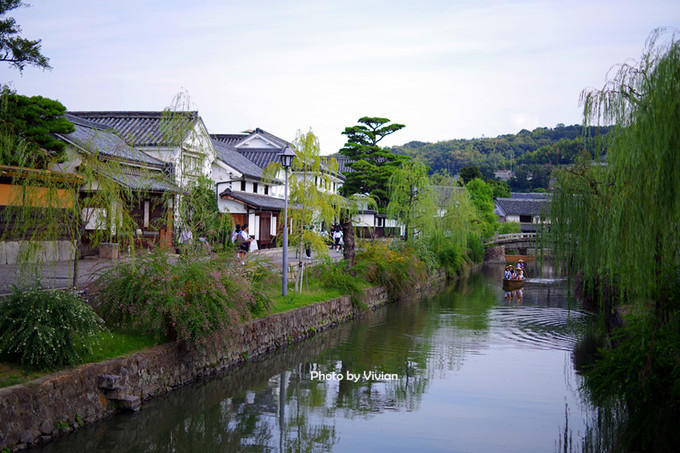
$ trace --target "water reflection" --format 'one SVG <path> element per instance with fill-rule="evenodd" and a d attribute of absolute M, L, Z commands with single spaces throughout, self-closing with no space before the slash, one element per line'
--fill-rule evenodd
<path fill-rule="evenodd" d="M 425 450 L 430 451 L 546 451 L 554 448 L 564 422 L 565 403 L 572 409 L 569 432 L 584 430 L 583 416 L 574 416 L 574 412 L 589 411 L 579 398 L 570 353 L 589 316 L 574 308 L 564 286 L 544 285 L 526 288 L 521 301 L 505 299 L 500 283 L 501 268 L 490 266 L 423 303 L 413 300 L 366 314 L 364 318 L 326 332 L 222 376 L 200 382 L 146 404 L 140 413 L 115 417 L 97 424 L 41 449 L 46 452 L 77 451 L 156 452 L 161 451 L 363 451 L 376 447 L 399 451 Z"/>

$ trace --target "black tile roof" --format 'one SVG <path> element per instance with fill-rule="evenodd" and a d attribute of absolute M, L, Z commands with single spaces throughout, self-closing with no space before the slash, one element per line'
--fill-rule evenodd
<path fill-rule="evenodd" d="M 139 163 L 154 167 L 163 168 L 165 163 L 129 145 L 111 130 L 106 127 L 67 113 L 63 116 L 73 123 L 76 129 L 72 132 L 67 134 L 54 134 L 59 138 L 80 148 L 91 153 L 97 153 L 124 161 Z"/>
<path fill-rule="evenodd" d="M 151 111 L 70 111 L 69 114 L 103 125 L 113 130 L 126 141 L 134 146 L 172 146 L 181 141 L 197 119 L 199 114 L 195 111 L 185 112 Z"/>
<path fill-rule="evenodd" d="M 238 149 L 238 152 L 252 162 L 262 169 L 266 168 L 271 162 L 278 162 L 278 154 L 280 154 L 283 149 L 261 148 L 247 148 L 243 149 Z"/>
<path fill-rule="evenodd" d="M 352 161 L 349 157 L 340 154 L 336 154 L 331 156 L 327 156 L 326 159 L 335 158 L 338 163 L 338 172 L 342 174 L 350 172 L 354 172 L 354 170 L 348 166 Z"/>
<path fill-rule="evenodd" d="M 237 134 L 210 134 L 211 138 L 220 142 L 233 146 L 238 144 L 253 135 L 258 134 L 266 138 L 270 141 L 277 147 L 284 148 L 289 142 L 274 135 L 260 128 L 256 128 L 255 130 L 250 130 Z"/>
<path fill-rule="evenodd" d="M 288 144 L 291 143 L 274 135 L 258 127 L 253 131 L 252 131 L 250 135 L 259 134 L 267 138 L 273 142 L 282 149 Z"/>
<path fill-rule="evenodd" d="M 163 172 L 146 172 L 139 169 L 127 167 L 120 171 L 107 175 L 112 179 L 118 183 L 134 190 L 157 192 L 163 192 L 180 193 L 179 188 L 172 182 L 168 178 Z"/>
<path fill-rule="evenodd" d="M 552 194 L 548 193 L 530 193 L 512 192 L 511 194 L 511 198 L 516 199 L 550 199 Z"/>
<path fill-rule="evenodd" d="M 544 198 L 542 199 L 505 198 L 496 198 L 495 202 L 505 216 L 510 215 L 528 215 L 537 216 L 542 214 L 545 215 L 549 215 L 550 200 Z"/>
<path fill-rule="evenodd" d="M 253 208 L 260 210 L 279 212 L 283 210 L 285 201 L 284 199 L 262 195 L 237 191 L 233 191 L 229 188 L 219 194 L 221 198 L 229 198 L 243 203 Z"/>
<path fill-rule="evenodd" d="M 229 165 L 246 176 L 255 179 L 262 179 L 262 168 L 260 167 L 240 153 L 234 148 L 222 142 L 213 139 L 212 141 L 217 153 L 217 158 Z"/>
<path fill-rule="evenodd" d="M 228 145 L 234 145 L 246 138 L 251 134 L 243 133 L 245 134 L 210 134 L 210 137 L 215 141 Z"/>

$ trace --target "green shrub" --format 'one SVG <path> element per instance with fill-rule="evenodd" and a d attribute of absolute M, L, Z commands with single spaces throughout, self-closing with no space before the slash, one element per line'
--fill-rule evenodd
<path fill-rule="evenodd" d="M 440 266 L 444 268 L 448 275 L 461 275 L 464 269 L 465 261 L 461 247 L 454 243 L 450 242 L 440 248 L 437 254 L 437 256 Z"/>
<path fill-rule="evenodd" d="M 329 259 L 324 262 L 316 266 L 310 271 L 315 279 L 322 285 L 329 289 L 336 289 L 345 294 L 349 294 L 355 306 L 360 307 L 364 307 L 361 302 L 360 298 L 362 291 L 361 279 L 356 277 L 363 273 L 366 267 L 364 263 L 356 263 L 354 267 L 349 271 L 345 269 L 345 261 L 333 262 Z"/>
<path fill-rule="evenodd" d="M 614 347 L 599 349 L 599 358 L 586 370 L 584 387 L 596 404 L 604 404 L 613 398 L 619 398 L 626 403 L 628 419 L 623 430 L 622 443 L 628 447 L 625 451 L 678 451 L 677 421 L 680 416 L 680 326 L 680 316 L 671 313 L 665 323 L 655 323 L 651 316 L 628 315 L 623 326 L 613 331 L 612 336 Z"/>
<path fill-rule="evenodd" d="M 260 314 L 269 308 L 268 301 L 256 291 L 247 277 L 243 267 L 232 257 L 209 256 L 205 257 L 181 256 L 176 263 L 169 262 L 168 257 L 160 252 L 133 261 L 120 263 L 102 274 L 96 284 L 96 292 L 99 303 L 97 308 L 106 321 L 122 327 L 137 328 L 153 333 L 159 333 L 173 340 L 201 347 L 216 346 L 234 331 L 234 327 L 251 318 L 253 312 Z"/>
<path fill-rule="evenodd" d="M 391 244 L 381 241 L 372 241 L 363 243 L 357 254 L 357 259 L 365 268 L 365 275 L 367 280 L 375 284 L 384 285 L 392 298 L 397 298 L 403 294 L 413 291 L 417 285 L 425 280 L 427 270 L 426 266 L 417 256 L 415 250 L 405 243 L 400 241 Z"/>
<path fill-rule="evenodd" d="M 39 287 L 22 292 L 15 288 L 13 293 L 0 302 L 0 353 L 5 354 L 31 369 L 45 369 L 74 364 L 80 360 L 75 348 L 86 343 L 82 340 L 90 339 L 94 340 L 103 327 L 103 322 L 87 304 L 74 294 L 61 291 L 42 291 Z"/>

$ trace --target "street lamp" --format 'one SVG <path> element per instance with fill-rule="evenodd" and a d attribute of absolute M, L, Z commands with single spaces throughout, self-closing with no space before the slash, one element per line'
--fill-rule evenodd
<path fill-rule="evenodd" d="M 288 261 L 287 257 L 288 245 L 288 224 L 287 220 L 288 198 L 288 170 L 292 163 L 292 162 L 296 155 L 292 150 L 289 145 L 287 145 L 278 155 L 281 164 L 284 169 L 285 173 L 284 198 L 284 216 L 282 253 L 283 251 L 282 283 L 282 296 L 287 296 L 287 281 Z"/>

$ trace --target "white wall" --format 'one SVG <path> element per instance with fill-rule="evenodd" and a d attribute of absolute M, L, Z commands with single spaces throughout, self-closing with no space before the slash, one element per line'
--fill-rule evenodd
<path fill-rule="evenodd" d="M 375 227 L 375 214 L 358 214 L 353 217 L 353 225 L 356 227 Z"/>

